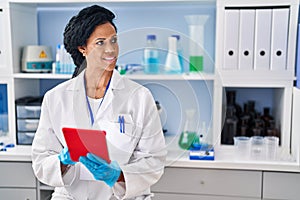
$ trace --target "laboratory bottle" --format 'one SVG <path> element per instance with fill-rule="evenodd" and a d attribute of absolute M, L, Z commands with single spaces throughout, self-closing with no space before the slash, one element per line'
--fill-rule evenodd
<path fill-rule="evenodd" d="M 270 108 L 268 107 L 264 107 L 263 110 L 262 120 L 263 120 L 265 124 L 265 128 L 271 127 L 270 126 L 270 120 L 273 120 L 274 119 L 273 116 L 270 115 Z"/>
<path fill-rule="evenodd" d="M 180 35 L 172 35 L 173 38 L 174 36 L 177 40 L 177 51 L 180 63 L 181 68 L 181 72 L 184 72 L 184 61 L 183 48 L 181 42 Z"/>
<path fill-rule="evenodd" d="M 249 110 L 249 106 L 246 102 L 245 104 L 244 102 L 243 111 L 240 117 L 241 117 L 241 119 L 245 121 L 243 122 L 247 125 L 249 125 L 250 121 L 252 120 L 251 117 Z"/>
<path fill-rule="evenodd" d="M 241 114 L 239 122 L 240 120 L 240 136 L 248 136 L 252 135 L 250 133 L 250 128 L 249 130 L 250 122 L 254 119 L 252 119 L 250 114 L 249 112 L 249 108 L 248 103 L 244 103 L 243 110 L 243 112 Z"/>
<path fill-rule="evenodd" d="M 265 124 L 261 117 L 261 114 L 259 113 L 257 113 L 255 120 L 254 118 L 254 123 L 255 125 L 253 129 L 252 128 L 253 136 L 264 136 L 265 134 L 264 130 Z"/>
<path fill-rule="evenodd" d="M 170 36 L 172 37 L 168 37 L 168 53 L 166 58 L 165 69 L 164 68 L 165 73 L 172 74 L 180 74 L 181 72 L 181 67 L 179 57 L 177 50 L 177 39 L 178 38 Z"/>
<path fill-rule="evenodd" d="M 240 114 L 241 116 L 241 108 L 236 102 L 236 91 L 226 91 L 227 105 L 226 110 L 226 114 L 224 126 L 221 135 L 221 143 L 224 144 L 233 144 L 233 139 L 236 135 L 237 137 L 237 132 L 239 129 L 238 125 Z"/>
<path fill-rule="evenodd" d="M 242 123 L 241 121 L 240 132 L 239 136 L 245 136 L 245 138 L 248 134 L 248 127 L 246 123 L 246 120 L 241 119 Z"/>
<path fill-rule="evenodd" d="M 249 100 L 248 103 L 249 113 L 252 119 L 256 119 L 255 118 L 257 114 L 257 112 L 255 108 L 255 101 L 253 100 Z M 253 122 L 252 123 L 253 125 Z"/>
<path fill-rule="evenodd" d="M 280 133 L 278 129 L 276 128 L 275 121 L 274 119 L 273 119 L 269 121 L 270 125 L 267 129 L 266 137 L 267 136 L 275 136 L 279 138 L 280 138 Z"/>
<path fill-rule="evenodd" d="M 146 46 L 144 50 L 143 60 L 144 68 L 144 72 L 147 74 L 155 74 L 159 73 L 159 53 L 156 42 L 156 35 L 154 35 L 150 34 L 152 35 L 147 35 L 147 42 Z"/>
<path fill-rule="evenodd" d="M 61 56 L 62 58 L 61 53 L 61 46 L 59 43 L 56 48 L 56 59 L 55 66 L 55 70 L 52 71 L 55 73 L 60 74 L 61 72 L 61 58 L 62 60 Z"/>
<path fill-rule="evenodd" d="M 226 116 L 224 126 L 221 135 L 221 143 L 224 144 L 234 144 L 234 140 L 233 140 L 236 135 L 237 137 L 237 132 L 238 126 L 237 128 L 238 123 L 238 119 L 235 114 L 234 109 L 228 109 L 226 112 Z"/>
<path fill-rule="evenodd" d="M 197 137 L 195 123 L 194 119 L 195 111 L 196 110 L 187 110 L 185 111 L 186 115 L 186 119 L 184 129 L 181 134 L 179 140 L 178 145 L 179 143 L 180 148 L 187 150 L 193 148 L 193 144 L 198 145 L 199 145 L 199 137 Z"/>

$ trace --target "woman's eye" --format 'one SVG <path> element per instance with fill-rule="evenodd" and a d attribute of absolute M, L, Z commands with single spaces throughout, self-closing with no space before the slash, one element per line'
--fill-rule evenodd
<path fill-rule="evenodd" d="M 117 43 L 117 38 L 114 38 L 110 41 L 113 43 Z"/>
<path fill-rule="evenodd" d="M 95 44 L 102 46 L 104 43 L 104 41 L 99 41 Z"/>

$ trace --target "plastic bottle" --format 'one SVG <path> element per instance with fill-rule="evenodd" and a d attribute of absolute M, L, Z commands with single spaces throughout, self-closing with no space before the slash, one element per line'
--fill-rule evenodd
<path fill-rule="evenodd" d="M 168 37 L 168 52 L 165 65 L 165 72 L 168 73 L 173 74 L 177 74 L 181 73 L 181 66 L 178 53 L 177 50 L 177 38 L 175 37 Z"/>
<path fill-rule="evenodd" d="M 56 50 L 56 59 L 55 66 L 55 70 L 53 70 L 55 73 L 60 74 L 61 72 L 61 48 L 60 44 L 58 44 Z"/>
<path fill-rule="evenodd" d="M 144 72 L 148 74 L 155 74 L 159 73 L 159 54 L 156 43 L 156 35 L 147 35 L 147 45 L 145 49 L 144 50 L 143 65 L 144 63 Z"/>

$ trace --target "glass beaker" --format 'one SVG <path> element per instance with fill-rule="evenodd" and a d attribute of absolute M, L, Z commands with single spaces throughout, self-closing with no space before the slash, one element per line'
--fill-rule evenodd
<path fill-rule="evenodd" d="M 209 15 L 186 15 L 185 18 L 189 26 L 189 34 L 190 38 L 189 47 L 189 68 L 190 72 L 192 72 L 203 71 L 204 43 L 204 26 L 209 17 Z"/>
<path fill-rule="evenodd" d="M 252 136 L 251 139 L 251 151 L 250 155 L 251 159 L 256 160 L 265 160 L 265 144 L 264 137 L 260 136 Z"/>
<path fill-rule="evenodd" d="M 237 161 L 245 161 L 249 159 L 250 149 L 250 139 L 249 137 L 241 136 L 236 136 L 238 137 L 234 137 L 234 146 L 236 147 L 235 150 L 235 157 Z"/>
<path fill-rule="evenodd" d="M 186 113 L 186 117 L 185 126 L 183 131 L 180 136 L 179 141 L 179 145 L 181 148 L 186 150 L 192 148 L 193 146 L 193 144 L 199 144 L 199 137 L 197 137 L 195 121 L 194 114 L 195 116 L 195 110 L 191 109 L 192 110 L 186 110 L 185 113 Z"/>
<path fill-rule="evenodd" d="M 272 161 L 277 160 L 277 154 L 279 143 L 279 138 L 275 136 L 268 136 L 264 138 L 265 140 L 266 148 L 266 152 L 267 160 L 271 160 Z"/>

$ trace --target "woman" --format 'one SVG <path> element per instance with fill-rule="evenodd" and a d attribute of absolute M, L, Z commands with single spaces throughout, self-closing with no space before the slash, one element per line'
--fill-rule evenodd
<path fill-rule="evenodd" d="M 71 55 L 77 67 L 71 80 L 66 81 L 47 92 L 44 97 L 39 126 L 32 145 L 32 159 L 34 173 L 41 182 L 56 187 L 51 199 L 151 199 L 150 186 L 158 181 L 163 172 L 166 153 L 164 139 L 160 122 L 155 103 L 149 90 L 142 86 L 120 75 L 115 69 L 119 49 L 117 39 L 117 31 L 113 20 L 115 16 L 112 12 L 102 7 L 94 5 L 83 9 L 75 16 L 71 18 L 65 29 L 64 36 L 64 44 L 66 49 Z M 105 130 L 111 162 L 110 164 L 91 153 L 79 158 L 79 162 L 72 161 L 62 133 L 62 127 L 69 127 Z M 121 116 L 125 125 L 121 131 L 119 121 Z"/>

